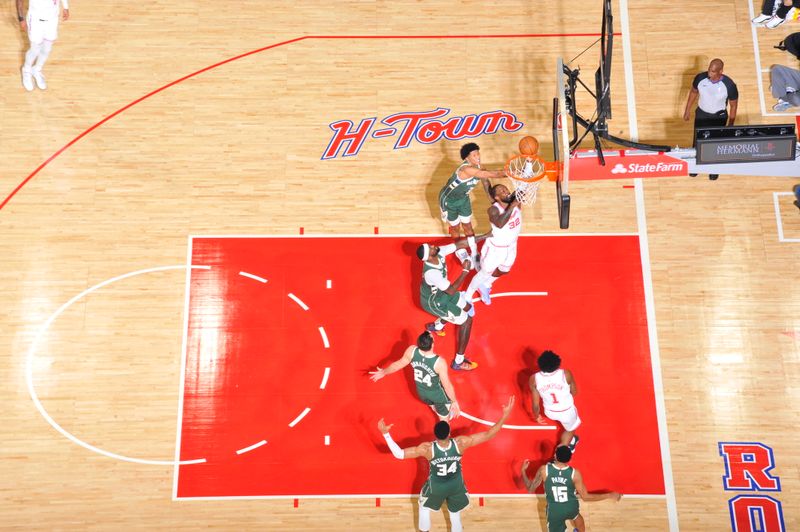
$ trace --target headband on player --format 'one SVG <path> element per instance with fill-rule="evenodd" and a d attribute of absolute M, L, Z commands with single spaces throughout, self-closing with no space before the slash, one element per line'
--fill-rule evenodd
<path fill-rule="evenodd" d="M 422 261 L 426 261 L 429 259 L 430 255 L 430 245 L 426 243 L 421 246 L 422 248 L 422 256 L 420 257 Z"/>

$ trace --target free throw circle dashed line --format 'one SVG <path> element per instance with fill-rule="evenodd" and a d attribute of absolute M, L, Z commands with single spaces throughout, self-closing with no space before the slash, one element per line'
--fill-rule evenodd
<path fill-rule="evenodd" d="M 329 341 L 325 330 L 321 325 L 318 329 L 322 339 L 323 343 L 323 344 L 326 349 L 330 347 Z"/>
<path fill-rule="evenodd" d="M 306 407 L 290 424 L 289 422 L 289 427 L 292 428 L 296 425 L 311 411 L 311 407 Z"/>
<path fill-rule="evenodd" d="M 266 283 L 269 281 L 266 279 L 261 277 L 247 272 L 241 271 L 240 270 L 239 275 L 253 279 L 262 283 Z"/>
<path fill-rule="evenodd" d="M 153 460 L 134 458 L 107 451 L 80 440 L 58 424 L 45 409 L 38 397 L 33 382 L 33 362 L 40 342 L 51 325 L 67 308 L 87 295 L 117 281 L 142 274 L 169 270 L 186 269 L 188 265 L 164 266 L 139 270 L 118 276 L 99 283 L 85 290 L 62 305 L 46 320 L 36 333 L 28 353 L 26 363 L 26 381 L 29 394 L 36 408 L 45 420 L 57 431 L 74 443 L 96 453 L 112 458 L 129 462 L 152 465 L 185 465 L 202 463 L 206 462 L 206 458 L 180 461 L 174 460 Z M 211 266 L 198 266 L 192 265 L 188 268 L 210 270 Z"/>
<path fill-rule="evenodd" d="M 267 440 L 262 440 L 254 444 L 244 448 L 236 451 L 236 454 L 239 455 L 248 452 L 264 445 L 267 444 Z"/>
<path fill-rule="evenodd" d="M 556 430 L 557 427 L 549 425 L 513 425 L 505 424 L 501 427 L 504 429 L 519 430 Z M 496 422 L 492 422 L 478 418 L 467 413 L 462 410 L 460 415 L 475 422 L 489 426 L 493 426 Z"/>
<path fill-rule="evenodd" d="M 297 303 L 304 311 L 308 311 L 310 309 L 309 308 L 305 303 L 292 293 L 287 293 L 288 297 Z"/>
<path fill-rule="evenodd" d="M 324 389 L 326 386 L 330 373 L 330 367 L 326 367 L 324 371 L 323 377 L 320 385 L 320 389 Z"/>

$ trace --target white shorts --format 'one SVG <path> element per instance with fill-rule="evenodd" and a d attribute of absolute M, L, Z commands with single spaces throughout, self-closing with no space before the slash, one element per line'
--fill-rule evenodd
<path fill-rule="evenodd" d="M 492 273 L 498 268 L 504 272 L 509 272 L 515 261 L 517 252 L 517 247 L 516 243 L 506 246 L 499 246 L 492 244 L 491 240 L 487 240 L 483 246 L 481 252 L 481 270 Z"/>
<path fill-rule="evenodd" d="M 43 20 L 38 16 L 29 12 L 26 21 L 28 28 L 28 35 L 29 41 L 33 44 L 41 44 L 44 40 L 51 41 L 55 41 L 57 38 L 57 30 L 59 21 L 57 17 L 50 20 Z"/>
<path fill-rule="evenodd" d="M 564 411 L 556 412 L 545 410 L 544 412 L 546 417 L 561 424 L 565 431 L 571 432 L 575 430 L 580 426 L 581 421 L 578 415 L 577 408 L 573 405 L 572 407 Z"/>

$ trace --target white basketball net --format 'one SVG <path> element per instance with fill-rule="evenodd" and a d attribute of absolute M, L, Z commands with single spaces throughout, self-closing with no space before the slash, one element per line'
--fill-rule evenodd
<path fill-rule="evenodd" d="M 521 156 L 511 159 L 506 167 L 506 171 L 509 177 L 513 180 L 515 188 L 514 194 L 522 205 L 529 205 L 535 203 L 541 178 L 545 171 L 545 167 L 541 159 Z"/>

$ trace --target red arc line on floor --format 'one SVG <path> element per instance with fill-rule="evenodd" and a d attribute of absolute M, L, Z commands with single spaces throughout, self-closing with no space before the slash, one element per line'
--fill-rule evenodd
<path fill-rule="evenodd" d="M 384 39 L 388 40 L 395 39 L 474 39 L 497 38 L 537 38 L 560 37 L 599 37 L 600 33 L 539 33 L 535 34 L 467 35 L 361 35 L 312 35 L 299 37 L 260 48 L 229 58 L 211 65 L 173 81 L 144 95 L 115 111 L 85 130 L 54 153 L 43 162 L 24 179 L 0 204 L 1 211 L 17 193 L 45 167 L 62 153 L 90 133 L 126 110 L 151 97 L 179 83 L 231 62 L 268 50 L 308 39 Z"/>

